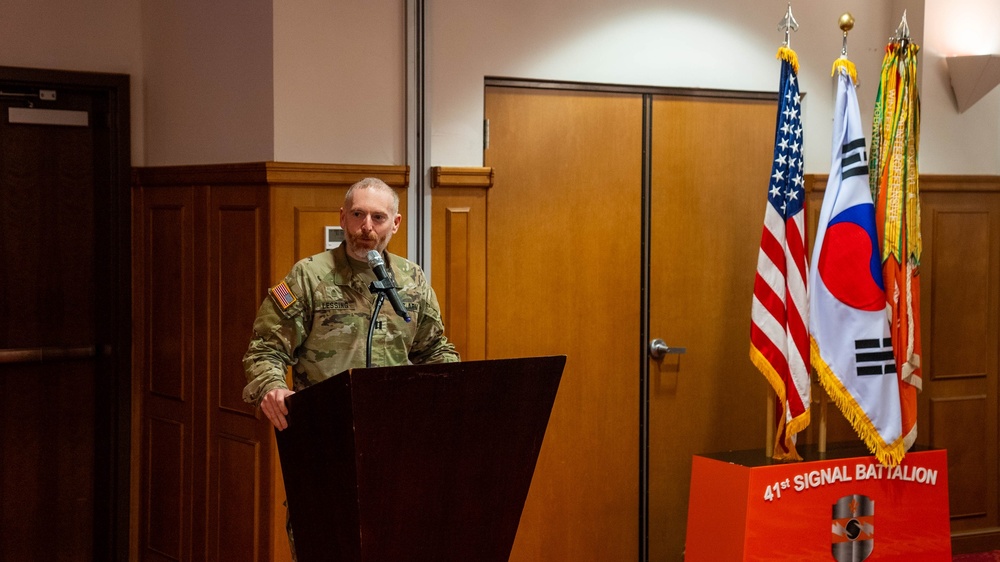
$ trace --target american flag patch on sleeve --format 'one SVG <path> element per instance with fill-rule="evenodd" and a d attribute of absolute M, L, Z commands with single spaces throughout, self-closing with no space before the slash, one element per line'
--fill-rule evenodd
<path fill-rule="evenodd" d="M 288 309 L 297 299 L 290 290 L 286 282 L 282 281 L 281 283 L 271 288 L 269 292 L 276 303 L 283 311 Z"/>

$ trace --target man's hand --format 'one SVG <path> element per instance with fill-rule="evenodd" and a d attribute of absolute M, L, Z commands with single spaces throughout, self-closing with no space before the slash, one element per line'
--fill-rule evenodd
<path fill-rule="evenodd" d="M 283 430 L 288 427 L 286 417 L 289 413 L 285 403 L 285 398 L 295 392 L 285 388 L 277 388 L 268 392 L 260 403 L 260 408 L 273 426 L 279 430 Z"/>

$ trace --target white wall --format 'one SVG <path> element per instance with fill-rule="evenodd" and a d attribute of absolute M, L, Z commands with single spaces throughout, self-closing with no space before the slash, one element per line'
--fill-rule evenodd
<path fill-rule="evenodd" d="M 1000 0 L 926 0 L 926 19 L 924 52 L 923 59 L 922 108 L 920 164 L 920 173 L 957 174 L 1000 174 L 1000 86 L 959 115 L 950 84 L 945 57 L 960 55 L 1000 54 Z"/>
<path fill-rule="evenodd" d="M 81 2 L 77 0 L 49 0 L 42 2 L 19 0 L 0 0 L 0 65 L 8 66 L 125 74 L 130 75 L 132 162 L 141 164 L 144 144 L 143 79 L 140 43 L 140 11 L 138 3 L 133 0 L 102 0 L 98 2 Z"/>
<path fill-rule="evenodd" d="M 132 76 L 132 153 L 135 166 L 276 160 L 328 163 L 407 164 L 406 160 L 406 0 L 170 0 L 38 0 L 0 0 L 0 65 L 126 73 Z M 481 135 L 484 75 L 622 84 L 776 91 L 779 65 L 773 56 L 783 37 L 776 27 L 787 6 L 786 0 L 427 0 L 427 92 L 431 165 L 474 166 L 482 164 Z M 1000 174 L 1000 89 L 996 89 L 961 115 L 957 112 L 943 57 L 950 55 L 1000 53 L 1000 3 L 996 0 L 801 0 L 792 4 L 800 28 L 791 41 L 800 58 L 805 117 L 807 172 L 824 173 L 828 170 L 833 81 L 829 69 L 840 50 L 839 14 L 850 10 L 857 22 L 849 37 L 849 54 L 860 72 L 859 95 L 865 122 L 870 123 L 883 48 L 906 6 L 914 37 L 922 47 L 920 68 L 922 105 L 920 171 L 932 174 Z"/>
<path fill-rule="evenodd" d="M 328 163 L 403 164 L 406 160 L 406 4 L 398 0 L 283 0 L 274 2 L 274 160 L 281 161 Z"/>
<path fill-rule="evenodd" d="M 481 134 L 483 76 L 496 76 L 642 85 L 776 91 L 779 67 L 774 55 L 784 36 L 776 28 L 788 5 L 785 0 L 738 2 L 727 0 L 563 0 L 494 2 L 489 0 L 444 0 L 429 2 L 431 154 L 432 165 L 482 165 Z M 802 90 L 807 94 L 804 103 L 806 171 L 825 174 L 829 169 L 834 81 L 830 77 L 831 64 L 840 53 L 842 35 L 837 25 L 840 14 L 850 11 L 857 21 L 848 38 L 848 55 L 858 68 L 860 83 L 858 89 L 863 121 L 869 130 L 884 48 L 906 9 L 912 37 L 919 45 L 926 36 L 921 74 L 924 85 L 920 172 L 1000 174 L 1000 119 L 1000 93 L 994 92 L 962 116 L 958 116 L 940 55 L 946 38 L 954 34 L 978 37 L 982 52 L 1000 52 L 1000 4 L 995 0 L 926 0 L 930 30 L 922 34 L 923 1 L 853 0 L 842 2 L 793 2 L 793 11 L 800 27 L 790 40 L 799 57 Z M 977 22 L 941 30 L 938 21 Z M 974 139 L 977 149 L 969 151 L 963 139 Z"/>
<path fill-rule="evenodd" d="M 142 0 L 142 42 L 131 47 L 141 50 L 143 57 L 146 148 L 144 162 L 146 166 L 221 163 L 273 160 L 274 150 L 274 114 L 272 52 L 272 19 L 271 0 L 244 0 L 229 2 L 194 0 Z"/>

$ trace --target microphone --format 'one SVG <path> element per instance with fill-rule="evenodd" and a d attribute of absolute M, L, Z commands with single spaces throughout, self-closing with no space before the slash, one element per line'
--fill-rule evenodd
<path fill-rule="evenodd" d="M 375 274 L 377 281 L 372 284 L 373 293 L 377 290 L 385 294 L 396 313 L 407 322 L 412 321 L 406 310 L 387 271 L 386 266 L 382 257 L 378 251 L 374 250 L 370 250 L 367 255 L 368 263 Z"/>

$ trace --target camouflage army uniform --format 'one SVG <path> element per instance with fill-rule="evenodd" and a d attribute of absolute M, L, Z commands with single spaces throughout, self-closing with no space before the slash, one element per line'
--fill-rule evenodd
<path fill-rule="evenodd" d="M 295 265 L 282 282 L 271 290 L 259 309 L 254 325 L 254 336 L 243 360 L 248 383 L 243 392 L 243 400 L 257 405 L 270 390 L 286 387 L 286 368 L 293 365 L 293 388 L 297 391 L 351 368 L 365 367 L 367 334 L 376 296 L 368 288 L 375 277 L 368 263 L 347 258 L 345 246 L 337 248 L 302 260 Z M 412 318 L 409 324 L 396 314 L 387 300 L 382 307 L 372 339 L 371 366 L 451 362 L 458 361 L 459 357 L 453 346 L 443 335 L 444 329 L 436 296 L 419 267 L 406 259 L 384 252 L 401 300 Z"/>

